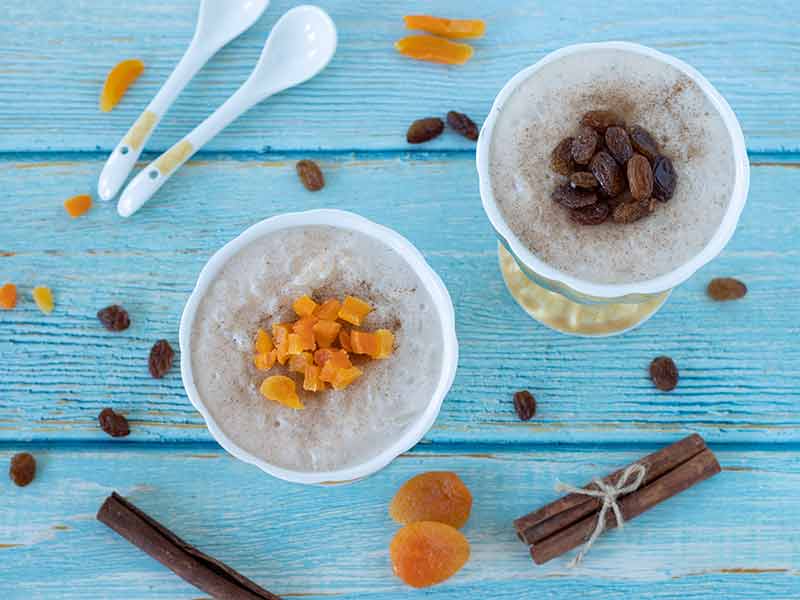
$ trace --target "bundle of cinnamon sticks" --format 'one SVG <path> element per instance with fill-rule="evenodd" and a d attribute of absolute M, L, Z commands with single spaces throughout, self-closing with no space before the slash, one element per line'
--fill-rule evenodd
<path fill-rule="evenodd" d="M 714 455 L 701 436 L 694 434 L 635 462 L 646 469 L 645 477 L 638 489 L 617 499 L 624 521 L 629 521 L 663 501 L 720 472 L 720 467 Z M 570 493 L 536 511 L 517 519 L 514 526 L 520 539 L 529 546 L 532 557 L 536 564 L 542 564 L 575 548 L 588 540 L 596 527 L 603 501 L 599 498 L 574 493 Z M 603 478 L 603 483 L 615 485 L 626 470 L 627 466 Z M 606 516 L 605 529 L 618 527 L 613 512 L 609 511 Z M 588 483 L 583 489 L 597 490 L 596 484 Z"/>

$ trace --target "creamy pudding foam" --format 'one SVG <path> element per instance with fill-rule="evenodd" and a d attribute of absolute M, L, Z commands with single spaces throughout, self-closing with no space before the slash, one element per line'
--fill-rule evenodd
<path fill-rule="evenodd" d="M 223 432 L 243 449 L 273 465 L 292 470 L 310 472 L 336 470 L 364 462 L 389 446 L 423 413 L 435 391 L 442 367 L 443 331 L 434 302 L 416 274 L 401 256 L 384 244 L 364 234 L 328 226 L 306 226 L 273 232 L 247 245 L 224 265 L 200 302 L 192 327 L 191 361 L 198 394 Z M 389 328 L 396 336 L 394 355 L 360 365 L 365 374 L 345 390 L 309 393 L 297 388 L 306 410 L 296 411 L 265 399 L 258 388 L 267 375 L 253 366 L 253 339 L 258 328 L 296 319 L 291 307 L 293 301 L 305 293 L 319 300 L 351 294 L 368 301 L 375 309 L 367 318 L 362 329 Z M 269 374 L 288 374 L 287 369 L 276 365 Z"/>
<path fill-rule="evenodd" d="M 546 264 L 583 280 L 604 285 L 646 281 L 671 272 L 699 253 L 709 242 L 720 225 L 728 205 L 736 174 L 730 136 L 721 117 L 698 85 L 678 69 L 652 58 L 617 49 L 598 49 L 592 52 L 567 55 L 542 67 L 515 90 L 500 109 L 491 141 L 490 176 L 495 200 L 508 226 L 524 245 Z M 556 185 L 566 180 L 549 169 L 551 150 L 564 138 L 573 134 L 583 114 L 592 110 L 611 109 L 623 116 L 628 125 L 640 124 L 659 142 L 662 154 L 672 159 L 679 179 L 674 197 L 644 220 L 621 226 L 610 221 L 598 226 L 583 226 L 571 222 L 568 212 L 554 203 L 550 196 Z"/>

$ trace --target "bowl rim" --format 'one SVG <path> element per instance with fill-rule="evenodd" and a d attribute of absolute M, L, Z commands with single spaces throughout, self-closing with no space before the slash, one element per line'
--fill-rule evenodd
<path fill-rule="evenodd" d="M 391 461 L 417 444 L 432 427 L 441 409 L 442 404 L 454 381 L 457 369 L 459 352 L 455 326 L 455 312 L 450 295 L 444 283 L 413 244 L 397 232 L 351 212 L 334 209 L 317 209 L 300 212 L 283 213 L 263 220 L 251 226 L 214 253 L 202 269 L 182 313 L 179 336 L 181 355 L 180 365 L 183 384 L 190 401 L 201 414 L 214 439 L 231 455 L 285 481 L 306 484 L 331 484 L 346 483 L 371 475 L 388 465 Z M 417 419 L 391 444 L 364 462 L 336 470 L 313 472 L 288 469 L 270 463 L 243 449 L 223 431 L 203 402 L 195 384 L 193 375 L 191 346 L 192 328 L 199 304 L 210 286 L 226 263 L 243 248 L 261 237 L 282 230 L 307 226 L 327 226 L 359 232 L 379 241 L 397 252 L 414 271 L 430 294 L 439 315 L 443 338 L 442 367 L 437 385 L 429 403 Z"/>
<path fill-rule="evenodd" d="M 532 65 L 521 70 L 508 81 L 495 98 L 490 112 L 481 129 L 476 155 L 481 200 L 485 212 L 497 234 L 526 268 L 549 280 L 558 282 L 585 296 L 604 299 L 612 299 L 639 294 L 658 294 L 680 285 L 720 253 L 732 237 L 747 199 L 750 179 L 749 160 L 743 133 L 737 117 L 725 99 L 701 73 L 680 59 L 643 45 L 620 41 L 609 41 L 569 45 L 550 53 Z M 494 198 L 489 167 L 492 136 L 498 116 L 504 104 L 522 83 L 546 65 L 570 55 L 609 49 L 625 51 L 651 58 L 671 66 L 684 73 L 698 85 L 722 119 L 729 135 L 735 167 L 734 183 L 726 212 L 713 236 L 701 251 L 669 273 L 645 281 L 619 284 L 605 284 L 586 281 L 557 269 L 540 259 L 523 244 L 507 224 Z"/>

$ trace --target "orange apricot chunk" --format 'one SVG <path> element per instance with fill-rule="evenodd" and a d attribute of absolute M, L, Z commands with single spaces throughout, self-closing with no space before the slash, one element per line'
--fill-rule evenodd
<path fill-rule="evenodd" d="M 333 361 L 327 361 L 321 368 L 319 378 L 322 382 L 332 384 L 336 377 L 337 372 L 340 370 Z"/>
<path fill-rule="evenodd" d="M 313 315 L 318 306 L 316 302 L 307 295 L 304 295 L 296 300 L 293 304 L 293 309 L 298 316 L 303 317 L 307 317 Z"/>
<path fill-rule="evenodd" d="M 334 321 L 338 318 L 338 314 L 341 307 L 339 300 L 333 298 L 326 301 L 315 310 L 314 315 L 321 320 L 329 320 Z"/>
<path fill-rule="evenodd" d="M 369 355 L 375 359 L 385 359 L 392 355 L 394 350 L 395 336 L 391 331 L 384 329 L 379 329 L 376 333 L 378 340 L 378 351 L 374 354 Z"/>
<path fill-rule="evenodd" d="M 48 287 L 42 286 L 38 286 L 33 289 L 32 295 L 35 302 L 38 307 L 43 313 L 48 314 L 52 313 L 54 309 L 54 300 L 52 291 Z"/>
<path fill-rule="evenodd" d="M 336 390 L 342 390 L 348 387 L 364 373 L 356 367 L 351 367 L 349 368 L 338 368 L 333 376 L 332 387 Z M 329 365 L 333 363 L 325 363 Z"/>
<path fill-rule="evenodd" d="M 473 500 L 470 491 L 459 477 L 454 472 L 428 472 L 416 476 L 405 482 L 400 488 L 390 504 L 389 513 L 392 519 L 401 524 L 406 524 L 422 521 L 433 521 L 447 524 L 456 528 L 462 528 L 470 516 Z"/>
<path fill-rule="evenodd" d="M 473 55 L 473 48 L 466 44 L 452 42 L 448 40 L 427 35 L 416 35 L 403 38 L 395 43 L 396 49 L 403 55 L 414 59 L 452 65 L 460 65 L 466 63 Z"/>
<path fill-rule="evenodd" d="M 256 335 L 256 340 L 254 345 L 256 353 L 268 353 L 272 351 L 274 347 L 273 341 L 269 334 L 263 329 L 259 328 Z"/>
<path fill-rule="evenodd" d="M 260 388 L 261 395 L 270 400 L 281 404 L 292 409 L 301 410 L 305 408 L 301 402 L 297 394 L 295 382 L 291 378 L 284 376 L 271 376 L 264 380 Z"/>
<path fill-rule="evenodd" d="M 345 329 L 342 329 L 339 334 L 339 341 L 340 345 L 344 350 L 348 352 L 353 352 L 352 347 L 350 339 L 350 332 Z"/>
<path fill-rule="evenodd" d="M 303 389 L 308 391 L 315 392 L 323 391 L 326 387 L 324 382 L 320 379 L 321 367 L 311 364 L 306 367 L 303 384 Z"/>
<path fill-rule="evenodd" d="M 351 296 L 346 296 L 338 314 L 338 318 L 354 325 L 360 326 L 365 318 L 373 309 L 368 303 L 358 298 Z"/>
<path fill-rule="evenodd" d="M 277 349 L 272 349 L 271 351 L 267 352 L 258 353 L 254 355 L 254 364 L 256 368 L 263 371 L 267 371 L 273 367 L 277 359 Z"/>
<path fill-rule="evenodd" d="M 374 333 L 365 332 L 356 330 L 352 330 L 350 333 L 350 342 L 353 353 L 370 355 L 377 354 L 379 347 L 379 341 L 378 336 Z"/>
<path fill-rule="evenodd" d="M 17 289 L 15 285 L 11 283 L 5 283 L 0 289 L 0 308 L 7 310 L 13 309 L 17 303 Z"/>
<path fill-rule="evenodd" d="M 292 331 L 299 336 L 302 347 L 302 350 L 316 350 L 315 334 L 313 328 L 317 321 L 317 317 L 308 316 L 300 319 L 292 325 Z"/>
<path fill-rule="evenodd" d="M 128 89 L 144 71 L 144 63 L 136 58 L 119 62 L 108 74 L 103 87 L 100 100 L 100 109 L 104 112 L 110 112 L 120 101 Z"/>
<path fill-rule="evenodd" d="M 291 356 L 289 360 L 289 370 L 298 373 L 305 373 L 306 367 L 313 364 L 313 355 L 309 352 L 303 352 L 299 354 Z"/>
<path fill-rule="evenodd" d="M 448 38 L 460 39 L 465 38 L 481 38 L 485 33 L 486 26 L 484 21 L 479 19 L 471 20 L 451 19 L 426 15 L 410 15 L 404 17 L 405 26 L 409 29 L 421 30 L 433 34 Z"/>
<path fill-rule="evenodd" d="M 277 352 L 277 362 L 282 365 L 285 364 L 288 359 L 289 353 L 289 342 L 288 338 L 291 332 L 291 326 L 288 324 L 273 324 L 272 329 L 273 337 Z"/>
<path fill-rule="evenodd" d="M 341 324 L 335 321 L 329 320 L 321 320 L 313 325 L 313 332 L 316 343 L 320 348 L 326 348 L 331 347 L 336 340 L 341 329 Z"/>
<path fill-rule="evenodd" d="M 65 201 L 64 204 L 65 209 L 71 218 L 76 218 L 84 214 L 89 211 L 92 205 L 92 200 L 90 195 L 78 195 L 70 198 Z"/>
<path fill-rule="evenodd" d="M 337 349 L 325 348 L 323 349 L 318 349 L 314 354 L 314 362 L 319 366 L 323 366 L 329 362 L 336 368 L 350 368 L 352 364 L 346 351 L 342 349 Z"/>
<path fill-rule="evenodd" d="M 458 530 L 446 524 L 429 521 L 423 521 L 407 525 L 398 531 L 390 545 L 390 555 L 394 573 L 409 586 L 416 588 L 428 587 L 445 581 L 457 573 L 468 561 L 470 554 L 469 542 Z"/>

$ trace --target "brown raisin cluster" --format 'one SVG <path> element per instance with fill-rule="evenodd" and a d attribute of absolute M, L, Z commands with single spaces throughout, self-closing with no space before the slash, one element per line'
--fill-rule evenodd
<path fill-rule="evenodd" d="M 626 127 L 624 120 L 613 111 L 595 110 L 585 114 L 575 135 L 562 140 L 551 153 L 551 167 L 553 171 L 568 178 L 566 182 L 559 184 L 552 194 L 552 200 L 569 210 L 571 219 L 580 225 L 598 225 L 610 219 L 617 223 L 630 223 L 640 220 L 655 211 L 658 201 L 667 202 L 673 197 L 677 182 L 677 175 L 671 160 L 661 154 L 658 144 L 650 133 L 638 125 Z"/>

